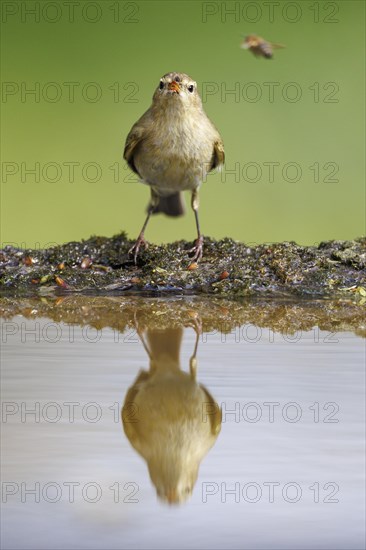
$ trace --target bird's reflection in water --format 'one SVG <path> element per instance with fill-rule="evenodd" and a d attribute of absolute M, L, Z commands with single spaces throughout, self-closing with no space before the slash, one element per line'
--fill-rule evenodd
<path fill-rule="evenodd" d="M 169 328 L 164 330 L 150 329 L 143 331 L 138 328 L 138 333 L 150 360 L 149 371 L 141 370 L 133 384 L 128 390 L 122 410 L 122 420 L 125 434 L 136 451 L 146 460 L 151 479 L 156 488 L 158 497 L 169 504 L 185 502 L 190 496 L 197 478 L 200 463 L 209 450 L 214 444 L 221 428 L 221 410 L 206 388 L 195 380 L 197 364 L 196 356 L 199 337 L 199 325 L 195 323 L 196 339 L 194 351 L 189 364 L 189 373 L 180 369 L 180 351 L 183 333 L 183 327 Z"/>

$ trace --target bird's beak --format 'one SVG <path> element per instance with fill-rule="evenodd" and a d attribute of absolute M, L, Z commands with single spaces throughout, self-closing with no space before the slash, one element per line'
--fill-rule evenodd
<path fill-rule="evenodd" d="M 174 490 L 169 490 L 166 494 L 166 498 L 169 504 L 176 504 L 178 500 L 178 498 L 177 491 L 173 489 Z"/>
<path fill-rule="evenodd" d="M 171 91 L 175 92 L 179 94 L 180 90 L 180 85 L 175 81 L 173 81 L 168 84 L 168 90 Z"/>

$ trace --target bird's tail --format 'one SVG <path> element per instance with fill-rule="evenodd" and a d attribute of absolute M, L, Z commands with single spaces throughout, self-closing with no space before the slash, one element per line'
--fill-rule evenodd
<path fill-rule="evenodd" d="M 176 328 L 170 328 L 163 330 L 158 330 L 148 329 L 146 335 L 147 335 L 148 345 L 151 355 L 152 360 L 159 362 L 163 356 L 164 357 L 168 358 L 175 363 L 179 364 L 180 349 L 183 333 L 183 329 L 180 327 Z"/>
<path fill-rule="evenodd" d="M 153 214 L 163 213 L 169 216 L 176 217 L 183 215 L 185 211 L 184 201 L 183 198 L 182 193 L 179 192 L 172 195 L 164 197 L 159 197 L 159 202 L 157 206 L 153 209 Z"/>

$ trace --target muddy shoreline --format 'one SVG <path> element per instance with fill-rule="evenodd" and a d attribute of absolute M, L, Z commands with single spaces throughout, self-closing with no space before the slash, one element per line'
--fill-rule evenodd
<path fill-rule="evenodd" d="M 181 241 L 159 246 L 152 244 L 145 250 L 141 251 L 136 266 L 128 252 L 133 243 L 124 233 L 111 237 L 91 237 L 80 242 L 72 242 L 46 249 L 23 249 L 7 246 L 0 251 L 0 292 L 2 296 L 63 295 L 72 293 L 100 295 L 119 294 L 164 295 L 202 294 L 217 295 L 228 298 L 268 296 L 302 298 L 346 297 L 357 302 L 364 302 L 366 295 L 366 237 L 349 241 L 325 241 L 316 246 L 301 246 L 293 242 L 271 243 L 250 246 L 228 238 L 217 241 L 205 237 L 204 255 L 199 265 L 191 264 L 188 251 L 192 246 L 192 242 Z"/>

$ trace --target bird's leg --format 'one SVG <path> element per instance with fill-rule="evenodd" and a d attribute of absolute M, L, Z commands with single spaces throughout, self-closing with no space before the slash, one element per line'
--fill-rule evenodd
<path fill-rule="evenodd" d="M 137 257 L 141 246 L 147 248 L 148 244 L 144 237 L 144 233 L 145 231 L 151 215 L 159 201 L 159 197 L 151 187 L 151 199 L 148 208 L 148 213 L 142 228 L 138 237 L 134 245 L 129 249 L 128 254 L 133 254 L 134 258 L 134 262 L 136 266 L 137 261 Z"/>
<path fill-rule="evenodd" d="M 196 189 L 192 191 L 191 205 L 194 212 L 196 224 L 197 232 L 197 239 L 193 248 L 189 250 L 189 253 L 193 252 L 195 253 L 192 259 L 192 262 L 198 262 L 202 258 L 203 250 L 203 236 L 201 235 L 198 214 L 199 201 L 198 190 Z"/>
<path fill-rule="evenodd" d="M 202 325 L 201 321 L 196 318 L 192 322 L 196 335 L 195 345 L 194 350 L 189 362 L 191 376 L 195 379 L 196 378 L 197 368 L 197 358 L 196 358 L 199 340 L 199 338 L 202 333 Z"/>
<path fill-rule="evenodd" d="M 136 332 L 139 337 L 148 356 L 150 360 L 151 362 L 152 360 L 152 355 L 148 347 L 144 337 L 143 331 L 142 331 L 138 322 L 136 311 L 134 313 L 134 320 L 135 324 Z"/>

